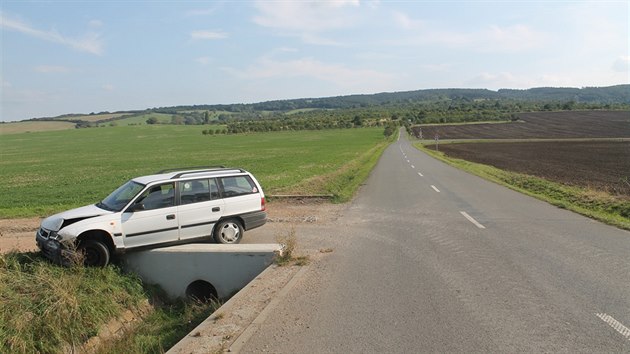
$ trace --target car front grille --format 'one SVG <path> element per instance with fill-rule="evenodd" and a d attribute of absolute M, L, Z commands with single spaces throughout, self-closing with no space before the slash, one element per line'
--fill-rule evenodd
<path fill-rule="evenodd" d="M 50 231 L 47 230 L 43 228 L 40 228 L 39 231 L 39 235 L 44 239 L 48 239 L 50 235 Z"/>

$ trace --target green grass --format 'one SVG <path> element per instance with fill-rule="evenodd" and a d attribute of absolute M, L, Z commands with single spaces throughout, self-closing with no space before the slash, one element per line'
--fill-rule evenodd
<path fill-rule="evenodd" d="M 153 117 L 157 119 L 159 123 L 164 123 L 171 124 L 172 114 L 154 113 L 149 113 L 121 119 L 113 121 L 114 123 L 119 126 L 138 125 L 142 125 L 147 124 L 146 122 L 149 118 Z M 109 123 L 102 123 L 107 125 L 111 123 Z"/>
<path fill-rule="evenodd" d="M 46 131 L 62 130 L 66 130 L 75 129 L 75 123 L 68 122 L 64 121 L 25 121 L 23 122 L 18 122 L 4 123 L 0 124 L 0 136 L 4 135 L 13 134 L 28 133 Z"/>
<path fill-rule="evenodd" d="M 415 143 L 416 147 L 438 159 L 458 168 L 507 187 L 550 203 L 561 208 L 567 209 L 620 228 L 630 230 L 630 200 L 616 198 L 605 193 L 578 187 L 569 186 L 537 177 L 503 170 L 490 166 L 459 159 L 447 157 L 444 153 L 425 148 L 421 143 Z"/>
<path fill-rule="evenodd" d="M 102 354 L 113 353 L 139 354 L 144 353 L 164 353 L 178 342 L 221 306 L 218 302 L 208 304 L 182 300 L 163 305 L 155 309 L 134 328 L 122 337 L 103 343 L 97 352 Z"/>
<path fill-rule="evenodd" d="M 0 135 L 0 218 L 8 218 L 42 216 L 99 201 L 128 179 L 158 171 L 165 168 L 206 165 L 222 165 L 245 168 L 258 178 L 267 194 L 282 193 L 307 194 L 333 194 L 338 201 L 348 200 L 369 172 L 389 142 L 383 138 L 382 129 L 376 128 L 266 133 L 243 135 L 224 135 L 212 136 L 202 135 L 203 126 L 146 125 L 131 127 L 124 126 L 49 132 Z"/>
<path fill-rule="evenodd" d="M 0 353 L 46 353 L 61 352 L 64 346 L 73 345 L 81 345 L 86 339 L 97 334 L 99 328 L 109 320 L 116 317 L 126 309 L 136 309 L 146 298 L 140 280 L 134 275 L 122 275 L 117 267 L 95 268 L 85 268 L 81 266 L 67 267 L 53 266 L 37 253 L 10 253 L 0 255 Z"/>
<path fill-rule="evenodd" d="M 99 346 L 99 353 L 148 353 L 165 352 L 221 305 L 217 302 L 205 303 L 179 300 L 171 302 L 161 290 L 154 286 L 145 287 L 136 275 L 122 273 L 115 265 L 104 268 L 86 268 L 82 266 L 60 267 L 51 264 L 38 253 L 16 253 L 0 254 L 0 353 L 55 353 L 67 351 L 70 347 L 80 348 L 88 339 L 97 335 L 111 319 L 119 317 L 124 311 L 129 310 L 144 318 L 121 338 L 107 341 Z"/>

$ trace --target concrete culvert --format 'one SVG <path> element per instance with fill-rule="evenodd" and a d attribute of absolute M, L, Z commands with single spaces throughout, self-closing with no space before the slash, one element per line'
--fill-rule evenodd
<path fill-rule="evenodd" d="M 207 302 L 218 298 L 216 289 L 212 284 L 206 281 L 202 280 L 197 280 L 188 285 L 185 292 L 187 297 L 193 299 L 198 300 L 203 302 Z"/>

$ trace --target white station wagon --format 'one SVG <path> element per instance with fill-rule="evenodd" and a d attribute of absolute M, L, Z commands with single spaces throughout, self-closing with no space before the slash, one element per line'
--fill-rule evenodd
<path fill-rule="evenodd" d="M 57 214 L 44 219 L 36 235 L 37 245 L 46 257 L 60 263 L 67 263 L 71 256 L 76 254 L 75 249 L 83 253 L 85 265 L 104 266 L 108 264 L 112 256 L 129 250 L 193 242 L 203 239 L 214 239 L 217 243 L 232 244 L 241 242 L 244 231 L 265 225 L 267 218 L 264 193 L 260 185 L 251 173 L 241 169 L 221 167 L 172 169 L 161 171 L 156 174 L 134 178 L 121 186 L 99 203 L 82 207 Z"/>

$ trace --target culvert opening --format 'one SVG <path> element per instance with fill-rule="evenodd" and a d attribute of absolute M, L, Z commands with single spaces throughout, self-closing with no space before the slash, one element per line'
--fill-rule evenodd
<path fill-rule="evenodd" d="M 186 289 L 186 295 L 188 298 L 204 302 L 208 302 L 214 300 L 218 298 L 216 290 L 212 284 L 206 281 L 201 280 L 197 280 L 188 285 Z"/>

